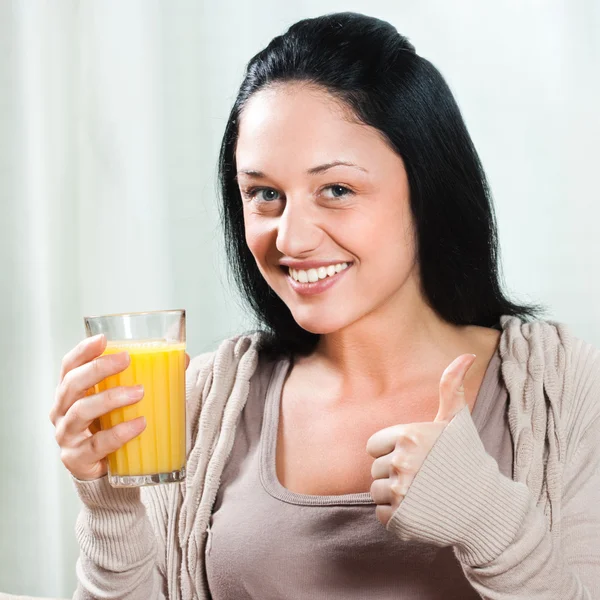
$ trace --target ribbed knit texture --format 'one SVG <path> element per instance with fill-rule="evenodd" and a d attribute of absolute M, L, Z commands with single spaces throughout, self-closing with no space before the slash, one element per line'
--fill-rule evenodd
<path fill-rule="evenodd" d="M 387 528 L 403 540 L 418 539 L 442 547 L 457 546 L 462 562 L 471 565 L 484 564 L 494 559 L 511 543 L 528 509 L 529 491 L 525 485 L 515 483 L 500 474 L 496 461 L 486 453 L 470 415 L 469 408 L 465 407 L 458 413 L 447 427 L 445 434 L 439 438 L 399 508 L 388 523 Z M 470 493 L 466 502 L 465 493 L 468 489 Z"/>
<path fill-rule="evenodd" d="M 388 524 L 388 529 L 405 539 L 453 547 L 468 580 L 483 598 L 494 600 L 574 600 L 600 598 L 600 351 L 572 336 L 564 326 L 550 322 L 521 323 L 517 318 L 503 318 L 500 348 L 502 374 L 509 394 L 509 424 L 514 444 L 514 481 L 500 475 L 495 462 L 484 450 L 467 409 L 460 412 L 445 429 L 416 476 L 404 500 Z M 204 564 L 207 527 L 223 469 L 231 450 L 237 423 L 247 398 L 250 380 L 258 365 L 257 335 L 227 339 L 215 353 L 195 358 L 187 371 L 188 449 L 188 475 L 185 483 L 128 490 L 110 488 L 106 478 L 90 482 L 74 482 L 84 506 L 77 522 L 77 537 L 82 551 L 77 568 L 79 584 L 74 598 L 163 599 L 210 599 Z"/>

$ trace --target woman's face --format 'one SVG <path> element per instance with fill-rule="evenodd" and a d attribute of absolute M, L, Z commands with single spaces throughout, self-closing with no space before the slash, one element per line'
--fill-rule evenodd
<path fill-rule="evenodd" d="M 340 330 L 389 304 L 406 302 L 408 291 L 417 287 L 405 285 L 416 276 L 414 243 L 407 177 L 402 160 L 384 141 L 375 129 L 352 121 L 350 113 L 323 90 L 298 83 L 287 83 L 257 92 L 250 99 L 242 113 L 236 154 L 237 176 L 243 203 L 246 241 L 266 282 L 289 308 L 298 324 L 310 332 L 324 334 Z"/>

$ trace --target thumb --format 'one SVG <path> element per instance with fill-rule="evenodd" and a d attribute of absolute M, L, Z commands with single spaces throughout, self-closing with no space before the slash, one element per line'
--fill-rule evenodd
<path fill-rule="evenodd" d="M 190 362 L 190 357 L 186 352 L 185 355 L 185 369 L 187 370 L 188 367 Z"/>
<path fill-rule="evenodd" d="M 464 380 L 468 371 L 475 361 L 477 355 L 471 354 L 464 354 L 455 359 L 446 369 L 441 377 L 440 386 L 440 392 L 439 409 L 434 421 L 449 421 L 461 410 L 467 405 L 464 389 Z"/>

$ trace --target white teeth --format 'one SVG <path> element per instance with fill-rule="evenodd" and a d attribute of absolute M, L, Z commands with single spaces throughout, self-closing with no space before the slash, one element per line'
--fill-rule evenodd
<path fill-rule="evenodd" d="M 314 268 L 306 270 L 299 270 L 291 268 L 289 270 L 289 274 L 293 279 L 302 283 L 317 282 L 318 280 L 333 276 L 349 267 L 348 263 L 344 262 L 345 263 L 339 263 L 335 265 L 330 265 L 326 267 L 320 267 L 317 269 Z"/>

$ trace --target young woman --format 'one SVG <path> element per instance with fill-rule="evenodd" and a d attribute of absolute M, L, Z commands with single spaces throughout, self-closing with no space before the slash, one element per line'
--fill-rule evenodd
<path fill-rule="evenodd" d="M 124 392 L 85 397 L 86 389 L 128 365 L 127 355 L 100 356 L 106 343 L 102 337 L 85 340 L 66 356 L 51 417 L 62 454 L 84 506 L 76 527 L 80 547 L 77 598 L 345 599 L 600 598 L 600 353 L 557 323 L 536 319 L 540 308 L 513 304 L 503 293 L 498 273 L 495 219 L 484 173 L 455 101 L 440 73 L 386 21 L 344 12 L 298 22 L 250 61 L 226 128 L 220 159 L 224 226 L 230 262 L 245 298 L 260 319 L 260 331 L 225 341 L 216 352 L 194 358 L 187 372 L 189 438 L 188 475 L 185 484 L 117 490 L 107 484 L 105 456 L 142 431 L 137 421 L 94 434 L 89 428 L 95 417 L 132 400 Z"/>

